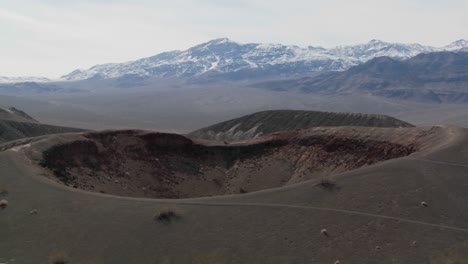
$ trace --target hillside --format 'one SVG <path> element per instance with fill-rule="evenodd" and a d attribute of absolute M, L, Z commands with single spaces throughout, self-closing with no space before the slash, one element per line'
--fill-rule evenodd
<path fill-rule="evenodd" d="M 45 135 L 66 133 L 73 132 L 79 132 L 83 131 L 83 129 L 55 126 L 37 123 L 24 122 L 20 122 L 5 120 L 0 120 L 0 144 L 10 141 L 24 138 L 41 136 Z"/>
<path fill-rule="evenodd" d="M 305 77 L 298 79 L 264 82 L 253 86 L 271 90 L 299 90 L 303 92 L 325 95 L 368 94 L 388 98 L 437 103 L 445 102 L 452 103 L 468 103 L 468 94 L 465 90 L 468 86 L 468 52 L 436 52 L 434 53 L 421 54 L 406 60 L 397 60 L 387 57 L 376 58 L 365 63 L 351 68 L 347 71 L 327 73 L 314 77 Z"/>
<path fill-rule="evenodd" d="M 0 107 L 0 120 L 5 120 L 21 122 L 35 123 L 39 122 L 24 112 L 24 111 L 17 109 L 13 107 Z"/>
<path fill-rule="evenodd" d="M 0 144 L 10 141 L 24 138 L 33 137 L 51 134 L 57 134 L 71 132 L 79 132 L 84 131 L 81 129 L 73 128 L 49 125 L 40 123 L 32 117 L 23 111 L 12 107 L 0 107 Z"/>
<path fill-rule="evenodd" d="M 310 111 L 282 110 L 275 110 L 271 111 L 264 111 L 244 116 L 209 126 L 192 132 L 188 134 L 189 137 L 211 140 L 234 141 L 248 139 L 280 131 L 317 127 L 336 126 L 355 126 L 378 127 L 410 127 L 413 125 L 389 116 L 368 114 L 339 113 Z"/>
<path fill-rule="evenodd" d="M 121 131 L 50 136 L 0 153 L 0 187 L 2 198 L 9 202 L 0 212 L 0 236 L 7 239 L 0 239 L 0 262 L 29 264 L 46 263 L 61 256 L 70 263 L 317 263 L 406 263 L 448 263 L 449 259 L 467 258 L 468 222 L 467 166 L 468 134 L 466 129 L 447 127 L 419 128 L 376 128 L 349 127 L 345 128 L 320 128 L 283 133 L 265 138 L 248 141 L 236 146 L 191 141 L 181 136 L 140 131 Z M 147 166 L 176 173 L 181 171 L 194 172 L 199 168 L 185 162 L 191 158 L 200 159 L 222 171 L 231 166 L 246 177 L 239 177 L 232 171 L 225 177 L 231 179 L 231 186 L 244 188 L 248 193 L 233 195 L 229 192 L 218 192 L 229 195 L 200 198 L 168 199 L 129 198 L 123 196 L 152 197 L 140 194 L 152 192 L 150 182 L 144 182 Z M 203 174 L 186 174 L 185 181 L 158 173 L 160 191 L 168 192 L 186 184 L 185 197 L 193 197 L 208 185 L 220 187 L 206 175 L 205 182 Z M 65 186 L 62 181 L 53 178 L 53 173 L 39 164 L 47 155 L 47 151 L 55 148 L 63 159 L 76 184 Z M 329 168 L 326 163 L 317 163 L 322 155 L 343 159 L 344 164 L 365 164 L 367 152 L 385 154 L 371 156 L 379 159 L 369 165 L 313 176 L 313 168 Z M 276 158 L 284 160 L 283 169 L 293 171 L 303 164 L 311 168 L 309 180 L 274 189 L 284 184 L 280 168 L 271 166 Z M 220 159 L 229 157 L 227 150 L 257 150 L 269 142 L 288 141 L 284 146 L 270 145 L 270 154 L 246 152 L 237 163 L 215 164 Z M 304 150 L 304 156 L 289 154 L 287 149 L 294 146 Z M 263 181 L 259 174 L 278 179 L 276 183 Z M 74 164 L 84 164 L 83 172 L 75 173 Z M 100 166 L 95 175 L 89 170 L 97 161 Z M 201 154 L 194 156 L 190 146 L 200 148 Z M 322 136 L 335 138 L 326 142 L 316 140 Z M 188 184 L 191 179 L 207 185 Z M 146 157 L 145 164 L 138 163 L 139 157 Z M 151 155 L 139 156 L 145 148 Z M 255 192 L 254 186 L 263 186 L 263 190 Z M 414 148 L 408 152 L 399 151 L 410 146 Z M 216 152 L 224 155 L 211 155 L 210 151 Z M 83 142 L 95 143 L 97 148 Z"/>

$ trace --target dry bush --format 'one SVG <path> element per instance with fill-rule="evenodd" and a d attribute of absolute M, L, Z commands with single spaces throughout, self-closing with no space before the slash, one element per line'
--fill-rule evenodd
<path fill-rule="evenodd" d="M 8 206 L 9 202 L 7 200 L 3 199 L 1 200 L 0 201 L 0 209 L 4 209 Z"/>
<path fill-rule="evenodd" d="M 167 207 L 160 210 L 155 214 L 154 219 L 156 221 L 164 223 L 171 223 L 172 221 L 180 218 L 180 213 L 174 208 L 170 207 Z"/>
<path fill-rule="evenodd" d="M 327 179 L 321 179 L 320 182 L 315 186 L 317 186 L 324 189 L 328 191 L 332 191 L 339 190 L 340 188 L 334 181 Z"/>

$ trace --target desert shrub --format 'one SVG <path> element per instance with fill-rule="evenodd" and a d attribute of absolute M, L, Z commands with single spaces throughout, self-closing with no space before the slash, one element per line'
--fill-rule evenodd
<path fill-rule="evenodd" d="M 3 199 L 1 200 L 0 201 L 0 209 L 5 209 L 8 205 L 8 201 L 4 199 Z"/>
<path fill-rule="evenodd" d="M 156 221 L 164 223 L 171 223 L 172 221 L 177 219 L 181 217 L 180 216 L 174 208 L 165 208 L 161 210 L 160 210 L 155 214 L 154 219 Z"/>
<path fill-rule="evenodd" d="M 321 179 L 317 186 L 326 190 L 331 191 L 339 190 L 341 188 L 336 184 L 337 183 L 328 179 Z"/>

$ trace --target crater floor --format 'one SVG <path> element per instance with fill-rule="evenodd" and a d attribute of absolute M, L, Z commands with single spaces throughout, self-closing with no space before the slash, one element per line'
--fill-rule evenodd
<path fill-rule="evenodd" d="M 344 128 L 316 128 L 271 134 L 257 139 L 230 144 L 191 140 L 181 135 L 132 130 L 83 133 L 62 143 L 51 146 L 43 152 L 41 164 L 48 172 L 49 177 L 68 186 L 89 191 L 123 196 L 157 198 L 187 198 L 245 193 L 279 187 L 312 179 L 327 179 L 333 174 L 354 169 L 387 160 L 406 156 L 424 147 L 425 142 L 436 134 L 435 129 L 403 128 L 395 129 L 342 127 Z"/>

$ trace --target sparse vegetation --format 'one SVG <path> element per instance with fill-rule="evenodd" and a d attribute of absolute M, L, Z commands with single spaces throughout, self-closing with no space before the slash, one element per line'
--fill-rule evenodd
<path fill-rule="evenodd" d="M 166 223 L 171 223 L 172 221 L 177 219 L 180 218 L 180 214 L 173 208 L 164 208 L 156 213 L 154 217 L 154 220 L 159 222 Z"/>
<path fill-rule="evenodd" d="M 334 181 L 327 179 L 321 179 L 317 186 L 324 189 L 328 191 L 333 191 L 338 190 L 340 189 L 338 185 Z"/>
<path fill-rule="evenodd" d="M 5 199 L 1 199 L 3 200 L 0 200 L 0 209 L 4 209 L 8 206 L 9 202 Z"/>

